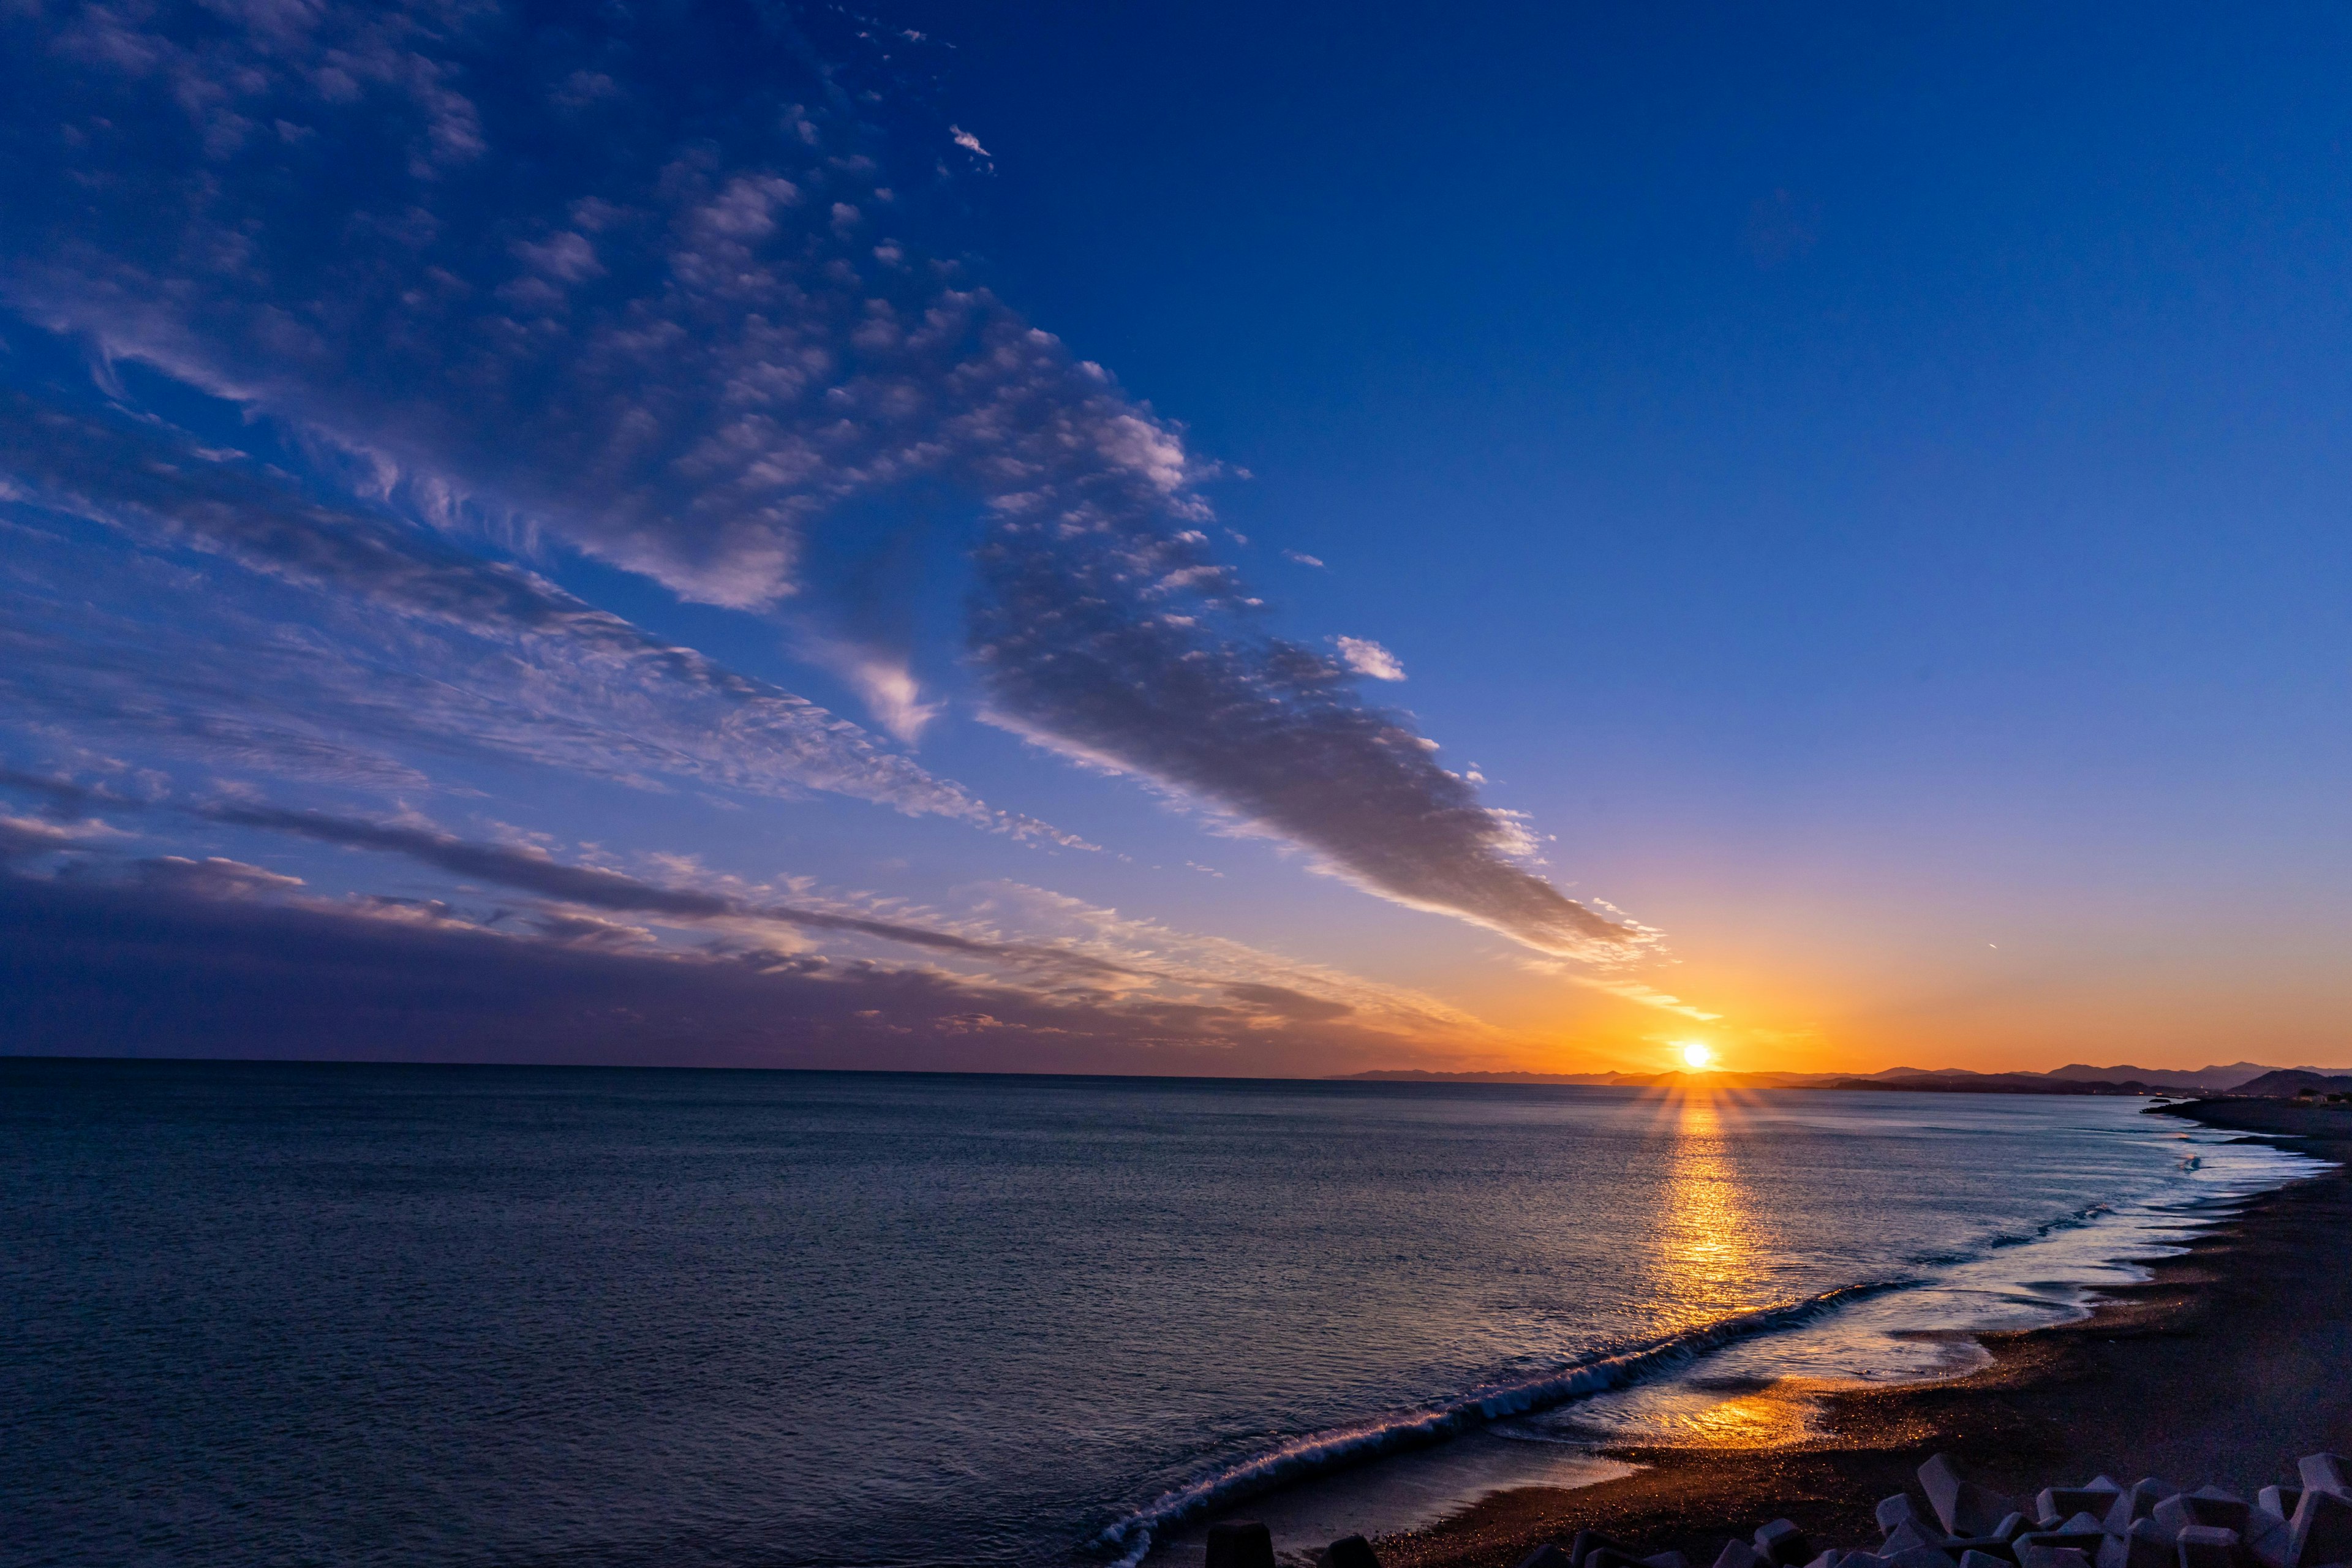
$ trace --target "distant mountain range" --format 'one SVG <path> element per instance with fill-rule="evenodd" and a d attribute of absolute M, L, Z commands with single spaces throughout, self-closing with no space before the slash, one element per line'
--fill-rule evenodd
<path fill-rule="evenodd" d="M 2306 1088 L 2319 1093 L 2352 1093 L 2352 1068 L 2284 1068 L 2242 1061 L 2190 1070 L 2072 1064 L 2046 1072 L 1979 1073 L 1958 1068 L 1930 1069 L 1898 1067 L 1866 1075 L 1763 1072 L 1549 1074 L 1528 1072 L 1434 1072 L 1423 1069 L 1381 1069 L 1339 1076 L 1349 1080 L 1643 1087 L 1809 1088 L 1837 1089 L 2059 1094 L 2233 1094 L 2286 1098 Z"/>

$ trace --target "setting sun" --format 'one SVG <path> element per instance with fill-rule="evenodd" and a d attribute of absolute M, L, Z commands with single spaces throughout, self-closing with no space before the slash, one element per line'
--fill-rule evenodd
<path fill-rule="evenodd" d="M 1682 1046 L 1681 1052 L 1684 1060 L 1690 1069 L 1698 1070 L 1706 1068 L 1712 1061 L 1712 1053 L 1709 1047 L 1703 1044 L 1692 1043 Z"/>

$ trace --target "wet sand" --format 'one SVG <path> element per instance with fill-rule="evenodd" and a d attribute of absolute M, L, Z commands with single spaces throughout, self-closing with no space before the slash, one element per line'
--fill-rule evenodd
<path fill-rule="evenodd" d="M 1976 1335 L 1992 1362 L 1965 1377 L 1895 1388 L 1775 1388 L 1753 1397 L 1756 1429 L 1801 1435 L 1758 1447 L 1623 1447 L 1603 1451 L 1643 1467 L 1634 1475 L 1572 1490 L 1526 1487 L 1495 1493 L 1435 1526 L 1379 1542 L 1381 1561 L 1396 1568 L 1510 1568 L 1537 1545 L 1589 1528 L 1710 1563 L 1725 1540 L 1786 1515 L 1825 1544 L 1864 1545 L 1878 1539 L 1871 1510 L 1882 1496 L 1916 1487 L 1916 1468 L 1933 1452 L 1949 1451 L 1999 1487 L 2024 1492 L 2105 1472 L 2127 1482 L 2150 1473 L 2188 1487 L 2215 1481 L 2250 1498 L 2262 1484 L 2293 1479 L 2297 1458 L 2322 1449 L 2352 1452 L 2352 1172 L 2338 1169 L 2252 1201 L 2236 1219 L 2200 1237 L 2183 1256 L 2153 1263 L 2148 1282 L 2107 1290 L 2091 1317 L 2059 1328 Z M 2352 1167 L 2352 1108 L 2225 1099 L 2173 1108 L 2215 1128 L 2295 1135 L 2290 1147 Z"/>

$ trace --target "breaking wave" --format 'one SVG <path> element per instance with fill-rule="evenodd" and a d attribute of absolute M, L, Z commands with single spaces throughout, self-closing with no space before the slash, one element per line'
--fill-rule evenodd
<path fill-rule="evenodd" d="M 1435 1444 L 1496 1421 L 1525 1415 L 1677 1371 L 1693 1361 L 1736 1341 L 1799 1326 L 1862 1300 L 1914 1287 L 1922 1281 L 1903 1278 L 1848 1286 L 1794 1301 L 1726 1317 L 1716 1322 L 1568 1364 L 1540 1376 L 1486 1384 L 1456 1397 L 1350 1426 L 1302 1436 L 1165 1494 L 1112 1524 L 1097 1539 L 1099 1547 L 1120 1553 L 1113 1568 L 1134 1568 L 1149 1552 L 1155 1533 L 1217 1506 L 1402 1450 Z"/>

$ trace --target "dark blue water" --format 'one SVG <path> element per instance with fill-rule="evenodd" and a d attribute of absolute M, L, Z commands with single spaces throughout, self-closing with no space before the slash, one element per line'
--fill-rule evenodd
<path fill-rule="evenodd" d="M 2294 1175 L 2291 1156 L 2200 1142 L 2130 1101 L 1806 1093 L 1670 1100 L 1602 1089 L 698 1072 L 29 1062 L 0 1060 L 0 1552 L 10 1563 L 568 1564 L 911 1564 L 1114 1562 L 1249 1488 L 1392 1442 L 1397 1432 L 1483 1426 L 1561 1451 L 1626 1425 L 1704 1421 L 1709 1404 L 1693 1364 L 1876 1377 L 1930 1372 L 1900 1328 L 2066 1310 L 2067 1289 L 2172 1237 L 2184 1210 Z"/>

